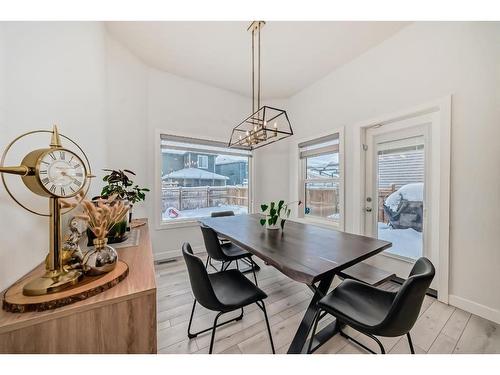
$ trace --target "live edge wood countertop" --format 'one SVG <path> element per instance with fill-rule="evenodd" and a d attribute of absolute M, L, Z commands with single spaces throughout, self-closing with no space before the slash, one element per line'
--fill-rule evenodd
<path fill-rule="evenodd" d="M 128 277 L 112 288 L 85 300 L 55 309 L 41 312 L 12 313 L 0 310 L 0 353 L 156 353 L 156 286 L 153 256 L 148 224 L 138 228 L 140 235 L 138 246 L 117 249 L 119 258 L 129 265 Z"/>

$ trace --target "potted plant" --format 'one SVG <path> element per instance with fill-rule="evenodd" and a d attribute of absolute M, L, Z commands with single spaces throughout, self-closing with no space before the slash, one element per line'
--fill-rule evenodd
<path fill-rule="evenodd" d="M 268 229 L 277 229 L 281 228 L 283 231 L 286 220 L 290 217 L 291 210 L 289 207 L 292 203 L 296 203 L 301 204 L 301 201 L 298 201 L 285 204 L 284 200 L 279 200 L 281 201 L 261 204 L 261 210 L 265 217 L 260 219 L 260 224 Z"/>
<path fill-rule="evenodd" d="M 135 176 L 134 172 L 128 169 L 120 170 L 104 169 L 108 174 L 103 177 L 103 181 L 107 183 L 103 188 L 101 192 L 101 196 L 93 199 L 95 205 L 99 199 L 107 199 L 108 197 L 115 196 L 115 199 L 109 204 L 113 205 L 120 200 L 128 209 L 128 214 L 120 221 L 115 223 L 113 227 L 108 232 L 107 237 L 109 243 L 116 243 L 125 241 L 128 238 L 126 233 L 129 228 L 129 224 L 132 219 L 132 209 L 134 204 L 145 200 L 145 193 L 150 191 L 148 188 L 141 188 L 133 182 L 130 176 Z M 90 246 L 95 237 L 93 232 L 89 230 L 87 232 Z"/>

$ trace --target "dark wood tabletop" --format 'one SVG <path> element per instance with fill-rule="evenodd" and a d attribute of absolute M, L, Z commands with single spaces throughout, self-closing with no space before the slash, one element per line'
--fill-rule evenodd
<path fill-rule="evenodd" d="M 285 225 L 284 231 L 278 230 L 270 230 L 263 227 L 259 224 L 260 214 L 253 214 L 201 219 L 200 221 L 221 235 L 260 258 L 294 280 L 311 285 L 325 277 L 331 275 L 362 261 L 390 247 L 392 243 L 369 237 L 347 233 L 310 224 L 305 224 L 288 220 Z"/>

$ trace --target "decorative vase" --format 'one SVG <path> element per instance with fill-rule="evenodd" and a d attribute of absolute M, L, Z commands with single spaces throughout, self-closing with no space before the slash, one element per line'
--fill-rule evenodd
<path fill-rule="evenodd" d="M 273 230 L 280 229 L 280 221 L 281 219 L 276 222 L 276 224 L 269 224 L 269 220 L 268 222 L 269 217 L 266 217 L 266 226 L 265 224 L 266 229 Z"/>
<path fill-rule="evenodd" d="M 118 256 L 116 250 L 112 247 L 108 245 L 108 239 L 98 239 L 96 238 L 93 240 L 94 248 L 87 251 L 84 256 L 82 262 L 82 268 L 86 275 L 92 276 L 96 276 L 104 274 L 113 270 L 117 264 Z"/>

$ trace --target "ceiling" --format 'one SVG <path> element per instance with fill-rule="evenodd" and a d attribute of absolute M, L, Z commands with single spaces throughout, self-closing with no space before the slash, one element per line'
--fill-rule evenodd
<path fill-rule="evenodd" d="M 247 28 L 250 22 L 188 21 L 128 22 L 107 22 L 106 27 L 113 36 L 149 66 L 247 96 L 251 96 L 251 38 Z M 393 35 L 410 23 L 406 22 L 347 22 L 333 21 L 311 22 L 274 21 L 267 22 L 261 32 L 262 58 L 262 94 L 264 98 L 285 98 L 294 94 Z"/>

